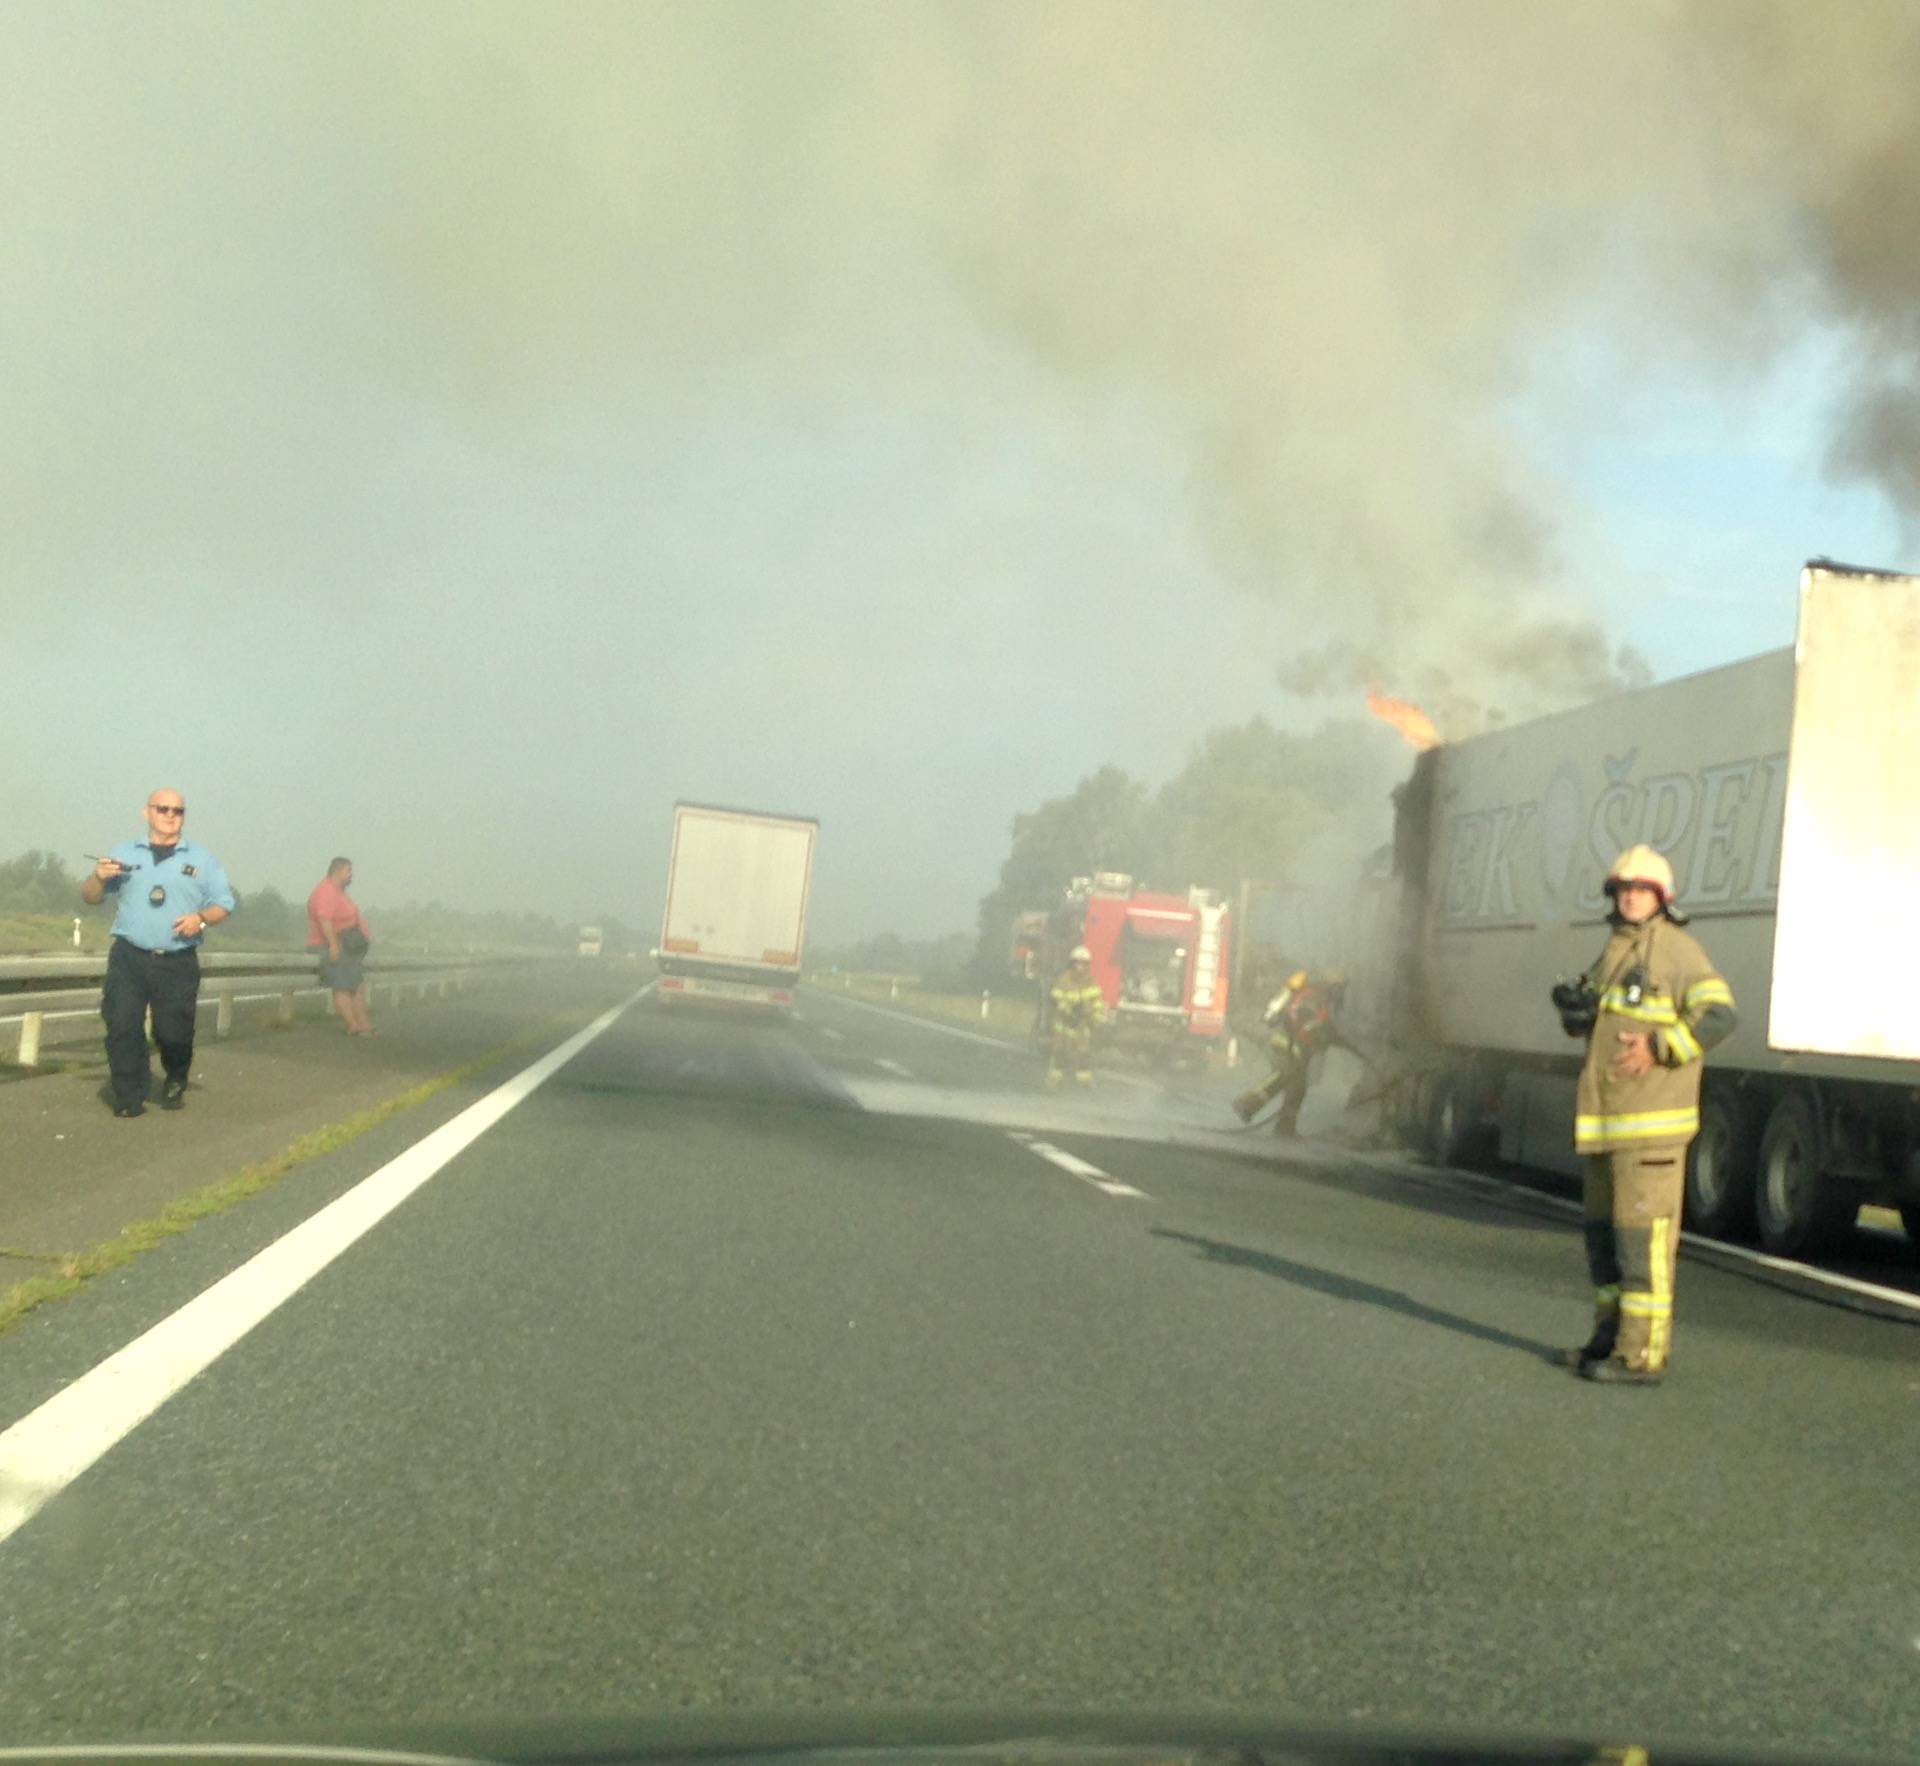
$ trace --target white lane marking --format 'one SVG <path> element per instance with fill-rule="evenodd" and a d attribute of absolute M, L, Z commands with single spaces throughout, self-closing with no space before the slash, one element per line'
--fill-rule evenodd
<path fill-rule="evenodd" d="M 900 1078 L 910 1080 L 915 1077 L 909 1069 L 897 1062 L 883 1057 L 872 1057 L 873 1064 Z"/>
<path fill-rule="evenodd" d="M 830 1026 L 822 1024 L 816 1026 L 824 1036 L 836 1041 L 845 1041 L 845 1033 Z"/>
<path fill-rule="evenodd" d="M 1730 1244 L 1683 1230 L 1680 1236 L 1682 1243 L 1717 1256 L 1748 1262 L 1773 1270 L 1791 1274 L 1897 1306 L 1920 1315 L 1920 1295 L 1893 1289 L 1752 1249 Z"/>
<path fill-rule="evenodd" d="M 926 1030 L 951 1036 L 992 1047 L 1008 1054 L 1024 1053 L 1022 1046 L 1013 1044 L 1004 1039 L 990 1036 L 953 1025 L 900 1012 L 844 995 L 824 995 L 823 998 L 833 998 L 837 1004 L 853 1007 Z"/>
<path fill-rule="evenodd" d="M 1009 1138 L 1061 1169 L 1110 1195 L 1139 1199 L 1152 1199 L 1141 1190 L 1117 1180 L 1101 1169 L 1065 1150 L 1021 1132 L 1010 1132 Z"/>
<path fill-rule="evenodd" d="M 603 1032 L 651 989 L 651 983 L 383 1166 L 0 1434 L 0 1543 L 5 1540 L 157 1409 L 299 1290 Z"/>
<path fill-rule="evenodd" d="M 1897 1290 L 1683 1229 L 1680 1235 L 1681 1245 L 1693 1247 L 1712 1261 L 1744 1262 L 1889 1304 L 1920 1315 L 1920 1294 Z M 1497 1177 L 1460 1171 L 1452 1167 L 1408 1168 L 1404 1160 L 1374 1157 L 1355 1152 L 1356 1161 L 1399 1176 L 1426 1176 L 1452 1180 L 1450 1188 L 1499 1190 L 1547 1206 L 1568 1217 L 1584 1217 L 1583 1205 L 1570 1199 Z"/>

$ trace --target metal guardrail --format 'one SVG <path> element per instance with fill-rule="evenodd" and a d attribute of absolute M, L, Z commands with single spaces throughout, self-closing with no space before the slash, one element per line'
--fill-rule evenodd
<path fill-rule="evenodd" d="M 293 1024 L 303 1001 L 331 1001 L 331 990 L 319 985 L 311 959 L 295 970 L 290 953 L 224 953 L 203 960 L 198 1012 L 213 1012 L 215 1037 L 231 1035 L 237 1008 L 272 1005 L 274 1023 Z M 0 1052 L 13 1039 L 15 1064 L 28 1068 L 39 1066 L 46 1048 L 100 1036 L 100 987 L 31 992 L 0 990 Z M 507 961 L 475 957 L 447 963 L 395 960 L 366 971 L 369 1003 L 397 1008 L 408 994 L 419 1000 L 461 993 L 475 981 L 506 970 Z M 10 959 L 0 964 L 0 981 L 57 980 L 77 972 L 49 967 L 64 962 L 87 964 L 86 959 Z M 105 958 L 91 959 L 94 973 L 104 973 Z M 23 975 L 7 973 L 22 964 L 38 965 Z"/>
<path fill-rule="evenodd" d="M 11 990 L 32 988 L 41 983 L 69 979 L 79 980 L 105 977 L 107 951 L 0 957 L 0 1002 L 4 1002 Z M 202 949 L 200 963 L 202 975 L 290 970 L 304 962 L 311 967 L 316 960 L 313 953 L 298 949 L 258 951 Z M 438 957 L 380 955 L 369 962 L 368 969 L 382 971 L 481 965 L 516 959 L 495 954 L 449 952 Z"/>

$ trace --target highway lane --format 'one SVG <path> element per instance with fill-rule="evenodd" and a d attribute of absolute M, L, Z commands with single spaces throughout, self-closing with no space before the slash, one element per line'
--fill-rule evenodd
<path fill-rule="evenodd" d="M 1044 1098 L 1022 1054 L 814 996 L 788 1029 L 637 1005 L 0 1547 L 0 1703 L 15 1740 L 472 1713 L 942 1704 L 1256 1709 L 1324 1720 L 1438 1722 L 1871 1747 L 1907 1756 L 1920 1729 L 1920 1547 L 1903 1521 L 1919 1382 L 1913 1333 L 1689 1262 L 1683 1269 L 1677 1374 L 1660 1392 L 1600 1392 L 1544 1365 L 1543 1352 L 1584 1326 L 1577 1238 L 1550 1210 L 1317 1147 L 1264 1159 L 1151 1137 L 1186 1108 L 1112 1082 L 1092 1101 Z M 261 1238 L 258 1220 L 224 1219 L 47 1316 L 19 1356 L 0 1346 L 0 1425 L 45 1396 L 45 1366 L 221 1273 Z M 340 1156 L 335 1191 L 396 1151 L 392 1134 Z"/>

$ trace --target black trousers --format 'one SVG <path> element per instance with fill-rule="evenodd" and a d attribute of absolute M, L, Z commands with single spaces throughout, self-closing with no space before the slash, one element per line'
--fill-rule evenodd
<path fill-rule="evenodd" d="M 186 1080 L 193 1058 L 199 976 L 198 950 L 169 953 L 148 952 L 120 937 L 110 945 L 101 1010 L 106 1029 L 105 1046 L 117 1104 L 144 1103 L 152 1086 L 145 1021 L 148 1009 L 152 1009 L 154 1038 L 166 1076 Z"/>

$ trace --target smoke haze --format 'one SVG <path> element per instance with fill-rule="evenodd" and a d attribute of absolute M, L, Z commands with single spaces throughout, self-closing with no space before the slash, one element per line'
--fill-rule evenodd
<path fill-rule="evenodd" d="M 1582 492 L 1540 464 L 1509 417 L 1543 349 L 1598 337 L 1636 385 L 1687 376 L 1735 390 L 1821 327 L 1848 340 L 1824 452 L 1833 472 L 1920 513 L 1920 131 L 1920 14 L 1897 4 L 1518 6 L 1492 0 L 1387 5 L 910 4 L 79 6 L 16 12 L 3 24 L 0 351 L 10 402 L 0 461 L 7 745 L 16 843 L 99 851 L 161 780 L 185 789 L 201 835 L 242 875 L 303 889 L 333 850 L 356 853 L 363 895 L 645 917 L 676 795 L 822 814 L 822 935 L 964 926 L 1003 854 L 1010 816 L 1106 761 L 1164 778 L 1203 730 L 1256 712 L 1352 712 L 1369 682 L 1426 702 L 1450 734 L 1644 680 L 1656 614 L 1609 603 L 1610 561 Z M 1614 422 L 1599 398 L 1563 421 Z"/>

